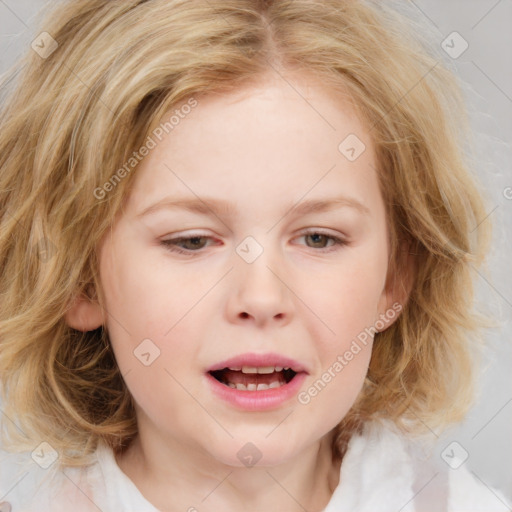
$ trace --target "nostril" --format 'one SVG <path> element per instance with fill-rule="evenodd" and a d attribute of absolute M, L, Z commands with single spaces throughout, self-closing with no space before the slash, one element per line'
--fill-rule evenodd
<path fill-rule="evenodd" d="M 244 312 L 242 312 L 241 315 L 242 318 L 247 318 L 249 316 L 248 313 Z"/>

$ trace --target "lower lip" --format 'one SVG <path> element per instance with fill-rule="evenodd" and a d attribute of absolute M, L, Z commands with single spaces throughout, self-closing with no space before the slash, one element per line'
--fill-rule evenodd
<path fill-rule="evenodd" d="M 231 405 L 243 410 L 252 411 L 261 411 L 274 409 L 278 408 L 297 394 L 306 376 L 303 372 L 295 375 L 293 379 L 288 383 L 276 388 L 257 391 L 245 391 L 232 388 L 221 383 L 210 374 L 206 374 L 207 379 L 212 390 L 215 395 Z"/>

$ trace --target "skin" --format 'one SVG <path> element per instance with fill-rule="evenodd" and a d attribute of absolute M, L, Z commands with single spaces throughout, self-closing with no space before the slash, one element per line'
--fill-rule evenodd
<path fill-rule="evenodd" d="M 332 430 L 352 406 L 363 384 L 371 354 L 371 341 L 305 406 L 295 398 L 271 411 L 246 413 L 214 397 L 205 380 L 205 370 L 216 363 L 239 354 L 277 352 L 307 365 L 309 373 L 301 389 L 306 390 L 346 351 L 358 334 L 375 323 L 401 297 L 386 287 L 389 252 L 388 229 L 384 204 L 376 175 L 377 164 L 369 134 L 346 98 L 334 94 L 303 74 L 288 77 L 294 88 L 281 78 L 270 75 L 231 94 L 198 97 L 198 106 L 154 148 L 137 169 L 133 190 L 113 230 L 105 235 L 100 246 L 100 274 L 107 311 L 84 299 L 74 305 L 66 319 L 76 329 L 87 330 L 106 325 L 118 364 L 136 404 L 139 436 L 116 462 L 150 502 L 163 511 L 196 510 L 322 511 L 339 481 L 339 462 L 331 458 Z M 138 219 L 137 214 L 170 194 L 182 199 L 213 198 L 230 202 L 237 214 L 200 214 L 180 209 L 163 209 Z M 343 195 L 356 199 L 369 211 L 365 214 L 347 205 L 304 215 L 289 212 L 289 205 L 308 200 L 322 200 Z M 188 256 L 170 251 L 161 241 L 180 236 L 211 236 Z M 356 134 L 367 149 L 352 163 L 337 148 L 348 134 Z M 251 264 L 237 255 L 236 247 L 250 234 L 263 248 L 263 253 Z M 134 356 L 134 349 L 147 337 L 159 348 L 161 355 L 146 367 Z M 263 457 L 254 467 L 246 468 L 236 454 L 248 442 L 254 443 Z M 346 241 L 345 245 L 332 246 L 332 239 L 304 235 L 304 230 L 318 230 Z M 181 248 L 196 247 L 188 241 Z"/>

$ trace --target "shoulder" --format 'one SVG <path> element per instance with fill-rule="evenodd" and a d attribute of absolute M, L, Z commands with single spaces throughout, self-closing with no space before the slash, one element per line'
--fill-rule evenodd
<path fill-rule="evenodd" d="M 33 452 L 23 453 L 13 453 L 0 448 L 0 504 L 5 502 L 10 505 L 12 512 L 70 512 L 87 512 L 99 510 L 95 502 L 101 500 L 102 488 L 104 484 L 98 473 L 99 467 L 95 464 L 78 468 L 61 468 L 58 464 L 58 458 L 55 453 L 49 453 L 48 448 L 40 445 Z"/>
<path fill-rule="evenodd" d="M 490 486 L 473 473 L 467 466 L 462 466 L 455 470 L 450 469 L 449 473 L 450 491 L 450 511 L 459 512 L 510 512 L 512 509 L 512 503 L 498 490 Z"/>
<path fill-rule="evenodd" d="M 372 512 L 388 512 L 392 510 L 406 512 L 423 510 L 441 512 L 510 512 L 507 501 L 500 492 L 488 486 L 477 478 L 465 465 L 454 465 L 458 469 L 453 469 L 438 455 L 432 442 L 406 436 L 389 422 L 367 424 L 362 434 L 355 435 L 351 440 L 341 466 L 340 482 L 325 512 L 356 510 Z"/>
<path fill-rule="evenodd" d="M 159 512 L 142 495 L 131 480 L 123 473 L 117 464 L 111 448 L 100 444 L 94 454 L 91 464 L 79 467 L 62 467 L 58 465 L 58 460 L 48 447 L 44 446 L 29 453 L 14 454 L 0 449 L 0 503 L 5 502 L 10 504 L 12 512 L 92 512 L 112 510 L 127 512 Z"/>

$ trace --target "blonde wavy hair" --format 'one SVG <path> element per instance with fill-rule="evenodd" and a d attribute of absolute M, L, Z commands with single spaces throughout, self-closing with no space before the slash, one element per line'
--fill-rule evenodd
<path fill-rule="evenodd" d="M 84 294 L 103 303 L 96 248 L 104 233 L 113 225 L 129 191 L 136 168 L 99 200 L 95 192 L 127 161 L 171 108 L 195 96 L 233 91 L 267 73 L 295 69 L 316 77 L 333 90 L 349 94 L 370 131 L 379 163 L 379 178 L 392 236 L 389 276 L 405 287 L 404 241 L 414 257 L 416 269 L 409 298 L 396 322 L 376 335 L 367 380 L 356 402 L 337 429 L 333 452 L 342 455 L 351 434 L 370 420 L 387 419 L 409 432 L 440 428 L 461 419 L 472 402 L 476 358 L 472 355 L 481 343 L 480 329 L 486 318 L 474 311 L 472 270 L 483 263 L 489 240 L 489 229 L 470 154 L 471 134 L 460 85 L 449 65 L 422 34 L 417 20 L 389 3 L 375 0 L 71 0 L 55 6 L 42 25 L 56 42 L 43 57 L 31 49 L 12 72 L 0 112 L 0 267 L 0 380 L 3 396 L 4 417 L 2 433 L 5 446 L 12 450 L 31 450 L 41 441 L 47 441 L 59 452 L 61 465 L 85 464 L 101 439 L 117 453 L 125 449 L 138 432 L 133 403 L 113 355 L 105 329 L 82 333 L 69 327 L 63 318 L 74 300 Z"/>

